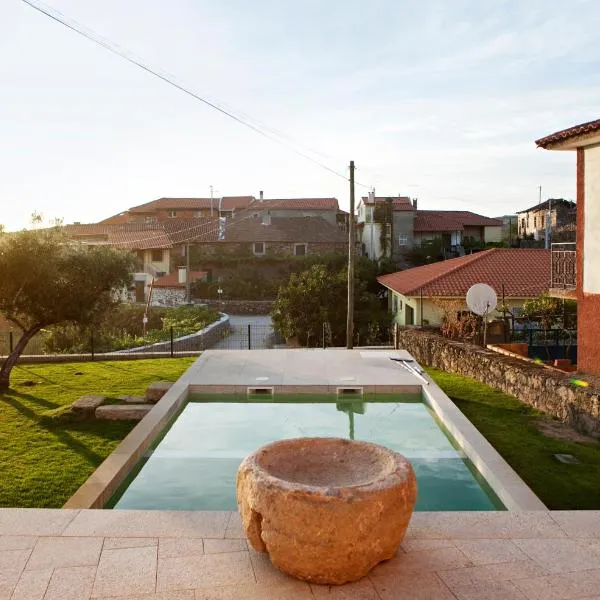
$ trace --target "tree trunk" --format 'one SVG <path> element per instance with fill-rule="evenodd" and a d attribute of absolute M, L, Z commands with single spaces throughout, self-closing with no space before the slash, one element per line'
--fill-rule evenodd
<path fill-rule="evenodd" d="M 0 370 L 0 392 L 8 390 L 10 386 L 10 377 L 12 369 L 15 365 L 31 338 L 41 330 L 42 326 L 41 324 L 36 324 L 35 326 L 25 331 L 19 341 L 14 348 L 11 354 L 7 357 Z"/>

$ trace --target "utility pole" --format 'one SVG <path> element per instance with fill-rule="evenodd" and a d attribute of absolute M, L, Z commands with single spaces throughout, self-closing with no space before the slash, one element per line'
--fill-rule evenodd
<path fill-rule="evenodd" d="M 189 240 L 186 244 L 186 284 L 185 288 L 186 292 L 185 294 L 186 298 L 186 304 L 191 304 L 191 293 L 190 270 L 190 245 Z"/>
<path fill-rule="evenodd" d="M 353 318 L 354 308 L 354 266 L 355 252 L 354 229 L 355 192 L 354 173 L 355 168 L 354 161 L 350 161 L 350 196 L 348 253 L 348 288 L 347 329 L 346 333 L 347 341 L 347 349 L 353 349 L 353 338 L 354 322 Z"/>
<path fill-rule="evenodd" d="M 538 186 L 539 194 L 539 196 L 538 203 L 541 204 L 542 190 L 542 185 Z"/>
<path fill-rule="evenodd" d="M 548 205 L 546 214 L 545 241 L 545 249 L 550 249 L 551 241 L 552 219 L 551 204 L 551 200 L 549 197 L 548 201 Z"/>

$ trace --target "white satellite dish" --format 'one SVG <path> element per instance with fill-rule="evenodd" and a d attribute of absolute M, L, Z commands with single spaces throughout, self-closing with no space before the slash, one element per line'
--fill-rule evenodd
<path fill-rule="evenodd" d="M 471 311 L 478 315 L 484 316 L 495 310 L 497 304 L 497 297 L 496 293 L 492 287 L 483 283 L 477 283 L 470 287 L 466 295 L 466 301 L 467 305 Z"/>

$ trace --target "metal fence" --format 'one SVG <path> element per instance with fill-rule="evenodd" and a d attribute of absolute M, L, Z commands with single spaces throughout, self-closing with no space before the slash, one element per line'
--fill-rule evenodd
<path fill-rule="evenodd" d="M 531 346 L 572 346 L 577 344 L 577 329 L 560 329 L 533 329 L 513 330 L 511 333 L 511 342 L 526 342 Z"/>
<path fill-rule="evenodd" d="M 551 288 L 556 289 L 576 289 L 576 243 L 553 243 L 551 246 Z"/>
<path fill-rule="evenodd" d="M 182 335 L 173 327 L 164 335 L 165 339 L 157 341 L 155 337 L 136 341 L 136 345 L 126 348 L 115 347 L 115 343 L 105 338 L 98 332 L 91 329 L 78 339 L 78 343 L 66 350 L 58 351 L 48 344 L 43 331 L 31 339 L 21 356 L 62 356 L 77 355 L 78 359 L 85 358 L 92 360 L 99 358 L 106 358 L 112 355 L 135 354 L 170 356 L 179 356 L 183 353 L 193 353 L 209 349 L 216 350 L 243 350 L 272 349 L 308 345 L 314 347 L 328 348 L 334 346 L 330 326 L 325 322 L 319 331 L 309 339 L 288 343 L 276 332 L 271 321 L 256 322 L 237 318 L 230 321 L 227 327 L 223 327 L 209 336 Z M 354 346 L 393 346 L 393 338 L 392 329 L 377 333 L 362 336 L 357 332 L 354 337 Z M 16 332 L 0 331 L 0 356 L 4 357 L 11 353 L 18 341 L 21 334 Z"/>

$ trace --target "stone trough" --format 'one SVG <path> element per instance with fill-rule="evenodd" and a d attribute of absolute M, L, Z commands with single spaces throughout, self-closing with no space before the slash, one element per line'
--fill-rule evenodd
<path fill-rule="evenodd" d="M 240 466 L 237 478 L 237 497 L 244 529 L 251 544 L 258 551 L 267 552 L 273 564 L 281 570 L 300 579 L 322 584 L 341 584 L 362 578 L 377 564 L 394 556 L 405 534 L 416 499 L 416 479 L 410 463 L 400 455 L 379 445 L 336 438 L 300 438 L 279 441 L 263 447 L 247 457 Z"/>

